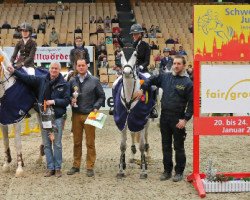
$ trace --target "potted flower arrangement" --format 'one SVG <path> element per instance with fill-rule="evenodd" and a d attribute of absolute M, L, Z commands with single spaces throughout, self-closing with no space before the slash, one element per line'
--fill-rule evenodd
<path fill-rule="evenodd" d="M 217 170 L 212 167 L 212 161 L 210 160 L 208 164 L 208 166 L 206 170 L 206 178 L 204 179 L 202 179 L 203 185 L 206 192 L 250 192 L 250 177 L 246 178 L 236 179 L 236 178 L 217 173 Z"/>

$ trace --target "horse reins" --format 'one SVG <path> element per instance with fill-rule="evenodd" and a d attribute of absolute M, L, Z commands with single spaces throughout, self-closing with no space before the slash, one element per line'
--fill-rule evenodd
<path fill-rule="evenodd" d="M 0 81 L 0 85 L 1 85 L 4 91 L 4 94 L 6 90 L 5 87 L 4 83 L 9 82 L 9 79 L 13 76 L 11 75 L 7 78 L 3 71 L 4 71 L 4 67 L 3 69 L 2 65 L 0 65 L 0 75 L 2 79 L 2 77 L 6 80 Z M 0 98 L 0 101 L 2 99 L 4 95 Z"/>
<path fill-rule="evenodd" d="M 1 85 L 5 83 L 5 82 L 9 82 L 9 80 L 12 76 L 11 74 L 7 79 L 6 76 L 3 72 L 3 69 L 4 70 L 2 66 L 0 66 L 0 72 L 1 72 L 0 76 L 2 76 L 2 72 L 3 74 L 3 76 L 5 79 L 4 81 L 0 81 L 0 83 Z M 1 78 L 2 78 L 2 77 L 1 77 Z"/>

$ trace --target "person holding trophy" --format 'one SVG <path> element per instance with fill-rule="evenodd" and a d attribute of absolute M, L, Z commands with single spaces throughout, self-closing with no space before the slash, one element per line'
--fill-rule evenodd
<path fill-rule="evenodd" d="M 100 83 L 99 79 L 91 75 L 87 72 L 88 68 L 87 63 L 85 59 L 79 58 L 76 63 L 76 69 L 77 75 L 70 80 L 71 99 L 72 111 L 72 120 L 73 140 L 74 144 L 73 151 L 73 155 L 74 159 L 72 168 L 68 171 L 67 175 L 72 175 L 80 171 L 81 160 L 82 154 L 82 148 L 83 130 L 85 130 L 86 138 L 86 145 L 87 149 L 86 162 L 87 176 L 90 177 L 94 176 L 94 166 L 96 158 L 95 141 L 95 127 L 90 125 L 84 124 L 90 112 L 97 112 L 104 102 L 105 100 L 105 94 L 103 89 Z"/>

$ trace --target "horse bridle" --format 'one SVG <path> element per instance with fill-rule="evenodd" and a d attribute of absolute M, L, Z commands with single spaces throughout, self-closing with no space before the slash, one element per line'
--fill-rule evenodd
<path fill-rule="evenodd" d="M 11 75 L 7 78 L 3 71 L 4 71 L 4 67 L 3 69 L 2 65 L 0 65 L 0 75 L 1 77 L 3 72 L 3 77 L 6 79 L 4 81 L 0 81 L 0 83 L 1 85 L 5 83 L 5 82 L 9 82 L 9 79 L 13 76 Z"/>
<path fill-rule="evenodd" d="M 131 96 L 130 101 L 127 102 L 125 96 L 125 90 L 123 82 L 122 85 L 123 89 L 123 93 L 124 99 L 122 96 L 121 99 L 123 100 L 128 111 L 130 111 L 131 106 L 134 101 L 135 101 L 136 97 L 134 99 L 133 96 L 135 88 L 136 81 L 135 72 L 134 67 L 135 69 L 135 64 L 133 67 L 129 65 L 125 65 L 124 68 L 127 67 L 129 67 L 130 68 L 133 75 L 134 82 L 133 89 Z M 124 77 L 124 70 L 122 73 L 122 80 Z"/>
<path fill-rule="evenodd" d="M 13 76 L 11 75 L 7 78 L 4 72 L 4 69 L 0 63 L 0 75 L 1 77 L 3 72 L 3 74 L 4 80 L 2 81 L 0 81 L 0 84 L 4 91 L 5 94 L 6 89 L 5 91 L 5 87 L 4 83 L 9 82 L 9 79 Z M 2 99 L 4 95 L 0 98 L 0 101 Z"/>

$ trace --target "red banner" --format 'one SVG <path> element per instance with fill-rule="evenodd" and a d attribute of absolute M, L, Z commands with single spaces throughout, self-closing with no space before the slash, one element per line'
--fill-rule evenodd
<path fill-rule="evenodd" d="M 246 116 L 242 116 L 238 117 L 206 117 L 194 118 L 194 134 L 197 135 L 250 135 L 250 117 Z"/>

